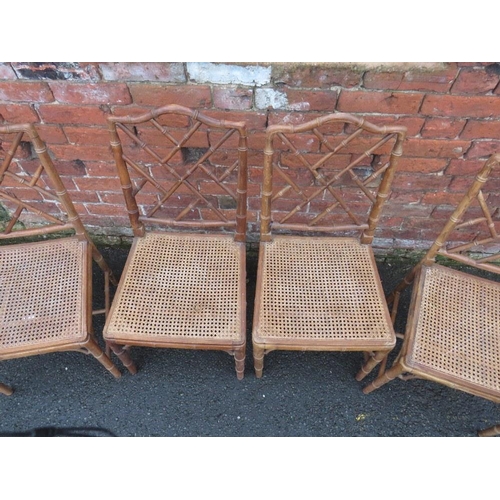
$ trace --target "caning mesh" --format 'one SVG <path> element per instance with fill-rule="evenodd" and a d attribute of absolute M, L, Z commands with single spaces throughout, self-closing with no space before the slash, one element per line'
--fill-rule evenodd
<path fill-rule="evenodd" d="M 240 263 L 242 247 L 234 242 L 232 236 L 185 235 L 170 233 L 151 233 L 137 239 L 129 257 L 128 271 L 122 277 L 105 330 L 105 338 L 127 341 L 142 341 L 166 342 L 170 339 L 183 342 L 206 342 L 222 340 L 243 340 L 245 333 L 241 331 L 241 316 L 245 297 L 239 294 L 244 276 Z"/>
<path fill-rule="evenodd" d="M 76 340 L 85 338 L 84 325 L 85 298 L 83 294 L 83 282 L 86 271 L 85 266 L 86 245 L 75 238 L 64 238 L 45 242 L 17 245 L 0 246 L 0 357 L 10 352 L 37 347 L 47 347 L 62 340 Z"/>
<path fill-rule="evenodd" d="M 257 335 L 261 338 L 305 339 L 362 340 L 376 340 L 389 341 L 395 337 L 387 315 L 387 306 L 378 288 L 369 249 L 354 238 L 302 238 L 282 236 L 275 236 L 273 242 L 266 244 L 262 272 L 262 287 Z"/>
<path fill-rule="evenodd" d="M 424 280 L 419 316 L 415 332 L 414 347 L 407 360 L 410 365 L 417 364 L 486 388 L 500 391 L 500 284 L 486 281 L 468 274 L 438 265 L 423 268 Z"/>

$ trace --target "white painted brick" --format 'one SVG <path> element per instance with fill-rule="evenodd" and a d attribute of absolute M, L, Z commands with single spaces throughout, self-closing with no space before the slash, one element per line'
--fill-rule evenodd
<path fill-rule="evenodd" d="M 282 92 L 272 89 L 267 88 L 265 89 L 256 89 L 255 94 L 255 104 L 258 109 L 267 109 L 271 107 L 274 109 L 287 109 L 288 105 L 288 100 L 286 94 Z"/>
<path fill-rule="evenodd" d="M 267 67 L 259 66 L 242 66 L 226 64 L 204 63 L 191 62 L 193 63 L 187 63 L 187 70 L 190 80 L 200 83 L 229 84 L 239 85 L 258 86 L 264 85 L 270 83 L 271 77 L 271 66 Z"/>

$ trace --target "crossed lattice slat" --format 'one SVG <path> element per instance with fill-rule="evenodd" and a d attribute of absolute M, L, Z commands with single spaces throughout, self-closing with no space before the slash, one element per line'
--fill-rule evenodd
<path fill-rule="evenodd" d="M 166 156 L 162 157 L 123 124 L 118 123 L 116 127 L 121 130 L 133 141 L 138 145 L 176 179 L 169 188 L 165 187 L 143 168 L 135 162 L 127 155 L 123 153 L 123 158 L 127 165 L 143 178 L 133 190 L 133 196 L 137 195 L 148 182 L 161 193 L 162 197 L 146 215 L 146 219 L 152 219 L 155 214 L 170 197 L 184 184 L 196 198 L 176 216 L 175 221 L 179 221 L 195 207 L 198 203 L 203 202 L 208 208 L 214 212 L 221 221 L 228 223 L 226 216 L 205 197 L 188 179 L 198 168 L 236 201 L 236 194 L 223 182 L 238 166 L 237 160 L 219 177 L 213 174 L 204 164 L 229 138 L 235 131 L 234 129 L 228 130 L 214 146 L 210 146 L 206 152 L 181 176 L 168 162 L 181 150 L 192 136 L 201 126 L 202 122 L 195 122 L 179 142 L 155 119 L 149 120 L 174 146 Z"/>
<path fill-rule="evenodd" d="M 367 150 L 330 179 L 325 178 L 320 170 L 326 163 L 330 159 L 364 131 L 361 127 L 336 146 L 332 146 L 325 137 L 317 128 L 313 128 L 312 132 L 329 151 L 313 165 L 300 152 L 282 131 L 276 135 L 290 148 L 312 175 L 322 186 L 308 196 L 290 177 L 280 166 L 276 164 L 276 171 L 288 184 L 272 197 L 273 202 L 292 189 L 301 197 L 302 201 L 279 221 L 279 225 L 284 225 L 287 221 L 308 204 L 327 190 L 336 201 L 312 219 L 307 225 L 312 227 L 339 206 L 344 210 L 357 228 L 366 228 L 368 224 L 363 224 L 350 209 L 342 197 L 332 186 L 348 173 L 354 182 L 373 204 L 376 198 L 366 187 L 383 173 L 390 166 L 388 162 L 364 180 L 360 179 L 352 169 L 364 160 L 370 157 L 375 151 L 392 138 L 396 134 L 388 134 Z"/>
<path fill-rule="evenodd" d="M 33 175 L 29 179 L 21 176 L 9 171 L 9 167 L 13 164 L 13 159 L 22 139 L 24 132 L 19 132 L 16 136 L 0 167 L 0 186 L 3 180 L 8 179 L 13 180 L 21 186 L 31 189 L 49 200 L 60 201 L 59 197 L 55 193 L 37 185 L 44 170 L 44 166 L 40 164 Z M 3 235 L 9 235 L 25 210 L 30 212 L 46 220 L 51 223 L 44 228 L 49 229 L 52 227 L 57 230 L 65 229 L 65 227 L 71 228 L 72 226 L 46 212 L 35 207 L 29 203 L 19 199 L 15 194 L 2 187 L 0 187 L 0 198 L 12 203 L 17 207 L 5 227 L 1 232 Z"/>
<path fill-rule="evenodd" d="M 468 220 L 457 224 L 454 229 L 457 230 L 481 225 L 486 223 L 489 232 L 489 236 L 479 238 L 477 235 L 471 242 L 452 246 L 449 244 L 440 250 L 439 253 L 455 260 L 489 270 L 492 269 L 481 265 L 491 262 L 500 261 L 500 253 L 496 253 L 478 258 L 473 258 L 466 255 L 471 249 L 482 247 L 483 248 L 492 243 L 500 243 L 500 238 L 496 230 L 492 215 L 484 197 L 482 190 L 479 190 L 476 198 L 483 214 L 483 216 Z"/>

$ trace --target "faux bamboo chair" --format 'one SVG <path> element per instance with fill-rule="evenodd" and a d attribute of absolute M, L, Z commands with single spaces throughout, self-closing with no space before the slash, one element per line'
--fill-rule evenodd
<path fill-rule="evenodd" d="M 388 304 L 392 306 L 392 318 L 396 318 L 400 294 L 414 281 L 404 340 L 400 351 L 392 367 L 382 373 L 363 390 L 368 394 L 391 380 L 404 374 L 440 383 L 495 402 L 500 402 L 500 283 L 446 266 L 435 262 L 438 255 L 484 271 L 500 274 L 500 238 L 495 227 L 495 221 L 498 217 L 498 208 L 491 212 L 487 204 L 487 198 L 482 189 L 492 170 L 500 165 L 500 154 L 490 156 L 483 166 L 466 194 L 450 217 L 440 234 L 424 257 L 408 274 L 388 297 Z M 500 434 L 500 425 L 478 432 L 483 436 Z"/>
<path fill-rule="evenodd" d="M 224 350 L 234 356 L 238 380 L 243 378 L 246 342 L 246 292 L 245 247 L 246 225 L 247 147 L 245 122 L 218 121 L 179 105 L 168 105 L 135 117 L 108 117 L 111 143 L 133 232 L 135 237 L 104 330 L 104 336 L 108 341 L 125 346 Z"/>
<path fill-rule="evenodd" d="M 264 355 L 274 350 L 361 351 L 365 353 L 364 365 L 358 375 L 360 381 L 394 346 L 396 340 L 384 297 L 371 245 L 384 202 L 389 195 L 397 159 L 401 155 L 406 128 L 398 126 L 378 127 L 354 116 L 338 112 L 301 125 L 274 125 L 267 128 L 262 196 L 260 244 L 253 331 L 253 352 L 256 377 L 262 377 Z M 272 234 L 278 231 L 288 231 L 289 234 Z M 279 140 L 279 148 L 275 149 L 274 142 Z"/>
<path fill-rule="evenodd" d="M 52 162 L 45 145 L 32 124 L 0 125 L 0 266 L 0 360 L 10 359 L 59 351 L 80 351 L 92 355 L 118 379 L 120 373 L 96 342 L 92 329 L 92 314 L 105 313 L 109 306 L 109 281 L 116 282 L 110 269 L 88 235 Z M 92 258 L 101 267 L 105 278 L 105 309 L 92 312 Z M 14 391 L 8 386 L 0 383 L 0 393 L 10 395 Z M 57 236 L 58 232 L 60 237 L 46 239 L 48 235 Z"/>

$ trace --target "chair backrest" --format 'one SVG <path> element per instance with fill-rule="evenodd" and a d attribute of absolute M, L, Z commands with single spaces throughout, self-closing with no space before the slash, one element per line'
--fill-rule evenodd
<path fill-rule="evenodd" d="M 407 128 L 400 126 L 375 126 L 358 117 L 342 113 L 335 113 L 298 125 L 272 125 L 267 128 L 264 165 L 261 218 L 261 241 L 271 241 L 271 230 L 329 233 L 341 231 L 358 232 L 362 243 L 368 244 L 372 242 L 383 204 L 389 195 L 398 157 L 402 155 L 402 148 Z"/>
<path fill-rule="evenodd" d="M 495 222 L 500 214 L 498 206 L 493 209 L 487 205 L 488 196 L 483 193 L 482 189 L 487 181 L 493 169 L 498 167 L 500 163 L 500 154 L 494 154 L 485 162 L 464 196 L 444 226 L 441 232 L 430 248 L 422 261 L 423 266 L 433 263 L 437 255 L 440 255 L 475 268 L 500 274 L 500 236 L 497 232 Z M 453 242 L 449 240 L 454 236 Z"/>
<path fill-rule="evenodd" d="M 46 145 L 40 138 L 34 124 L 20 124 L 18 125 L 0 125 L 0 139 L 1 143 L 0 160 L 0 199 L 1 203 L 0 239 L 10 239 L 31 237 L 73 230 L 80 239 L 87 239 L 86 231 L 59 176 L 47 151 Z"/>
<path fill-rule="evenodd" d="M 245 123 L 216 120 L 191 109 L 176 105 L 168 105 L 134 117 L 110 116 L 108 121 L 112 147 L 132 228 L 136 236 L 144 235 L 146 225 L 174 228 L 186 228 L 206 230 L 212 228 L 234 230 L 235 241 L 245 241 L 246 233 L 247 198 L 247 136 Z"/>
<path fill-rule="evenodd" d="M 92 249 L 92 256 L 99 266 L 114 279 L 108 266 L 90 238 L 52 161 L 45 144 L 39 136 L 35 125 L 31 124 L 0 125 L 0 240 L 7 240 L 11 243 L 15 243 L 22 239 L 61 233 L 60 236 L 68 233 L 75 234 L 80 241 L 86 240 Z"/>
<path fill-rule="evenodd" d="M 394 290 L 387 297 L 388 306 L 393 304 L 391 314 L 394 321 L 397 310 L 400 296 L 408 286 L 412 284 L 419 269 L 424 265 L 431 266 L 439 255 L 481 270 L 500 274 L 500 239 L 495 226 L 495 221 L 500 214 L 499 207 L 492 209 L 488 206 L 488 196 L 483 193 L 482 189 L 487 181 L 493 169 L 500 165 L 500 154 L 493 154 L 485 162 L 466 193 L 449 218 L 438 236 L 420 262 L 412 268 Z"/>

